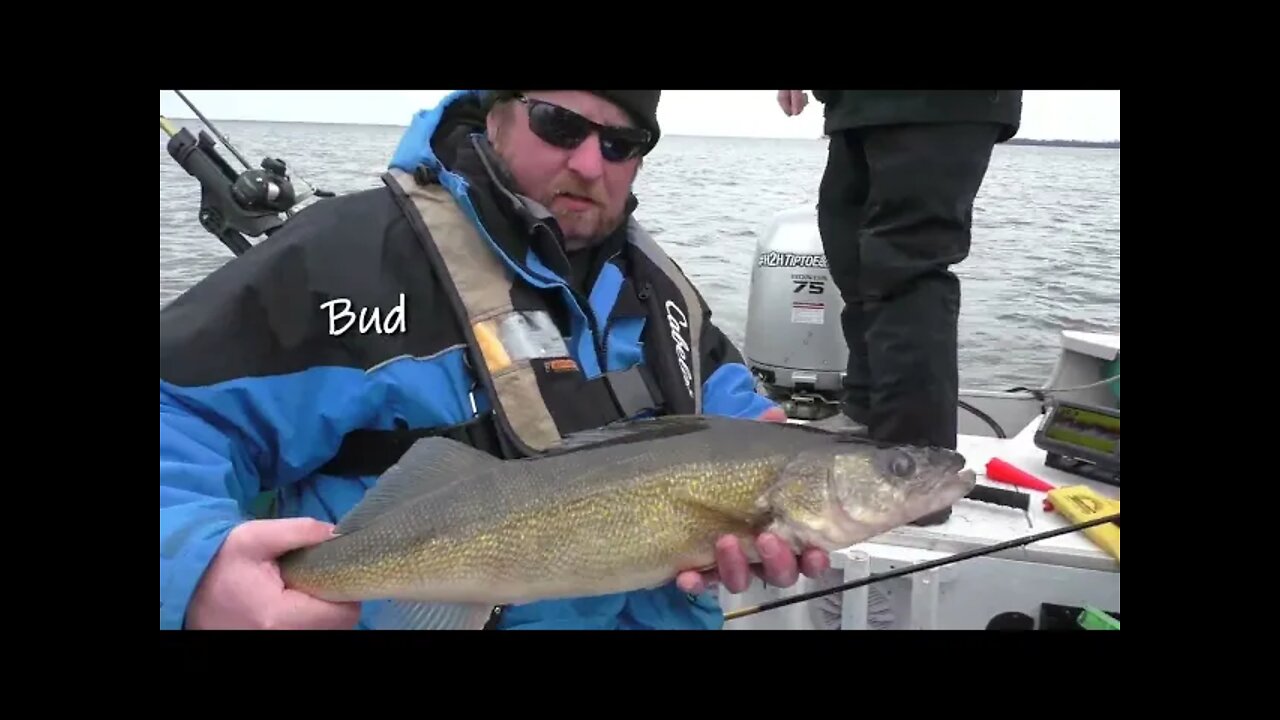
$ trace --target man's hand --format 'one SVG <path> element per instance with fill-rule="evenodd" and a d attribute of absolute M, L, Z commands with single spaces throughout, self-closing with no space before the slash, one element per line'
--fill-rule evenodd
<path fill-rule="evenodd" d="M 784 423 L 789 421 L 785 412 L 780 406 L 773 406 L 762 413 L 757 419 L 761 421 L 777 422 Z"/>
<path fill-rule="evenodd" d="M 824 551 L 813 548 L 805 549 L 798 559 L 787 544 L 775 535 L 764 533 L 756 538 L 755 544 L 761 560 L 760 564 L 750 564 L 737 538 L 731 535 L 721 536 L 716 545 L 716 568 L 705 572 L 687 571 L 677 576 L 677 585 L 686 593 L 702 593 L 712 583 L 721 582 L 733 593 L 743 592 L 749 587 L 753 574 L 778 587 L 788 587 L 796 583 L 801 572 L 810 577 L 818 577 L 829 568 L 829 555 Z M 787 423 L 786 413 L 780 406 L 772 406 L 760 415 L 756 420 Z"/>
<path fill-rule="evenodd" d="M 321 542 L 332 536 L 333 525 L 309 518 L 249 521 L 235 528 L 228 535 L 197 588 L 187 613 L 185 627 L 192 629 L 353 629 L 359 619 L 360 603 L 330 603 L 284 587 L 276 559 L 287 551 Z"/>
<path fill-rule="evenodd" d="M 731 535 L 721 536 L 716 545 L 716 568 L 704 572 L 686 571 L 676 577 L 678 588 L 687 593 L 702 593 L 713 583 L 720 582 L 731 592 L 738 593 L 745 591 L 751 583 L 753 574 L 778 587 L 789 587 L 797 582 L 801 572 L 808 577 L 817 578 L 829 568 L 829 557 L 826 552 L 815 548 L 806 549 L 798 558 L 781 538 L 769 533 L 764 533 L 756 538 L 755 544 L 761 558 L 761 564 L 750 564 L 737 538 Z"/>
<path fill-rule="evenodd" d="M 808 94 L 801 90 L 779 90 L 777 98 L 780 106 L 785 114 L 789 116 L 794 116 L 800 114 L 808 103 Z"/>

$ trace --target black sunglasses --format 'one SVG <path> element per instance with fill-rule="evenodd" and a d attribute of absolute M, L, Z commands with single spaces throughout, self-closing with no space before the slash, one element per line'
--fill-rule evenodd
<path fill-rule="evenodd" d="M 518 95 L 514 98 L 528 107 L 530 130 L 542 140 L 554 146 L 568 150 L 576 149 L 594 131 L 598 134 L 601 154 L 604 159 L 611 162 L 621 162 L 644 155 L 649 149 L 652 133 L 642 128 L 601 125 L 573 111 L 549 102 Z"/>

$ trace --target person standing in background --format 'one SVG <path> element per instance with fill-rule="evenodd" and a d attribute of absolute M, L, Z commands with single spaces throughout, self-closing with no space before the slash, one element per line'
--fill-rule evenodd
<path fill-rule="evenodd" d="M 824 132 L 829 138 L 828 158 L 819 189 L 818 224 L 830 272 L 843 297 L 842 331 L 849 350 L 841 413 L 819 425 L 861 428 L 870 438 L 890 442 L 927 444 L 953 449 L 957 448 L 959 280 L 949 268 L 965 259 L 969 252 L 974 201 L 986 174 L 994 146 L 1015 136 L 1021 123 L 1022 90 L 813 90 L 814 98 L 824 104 Z M 801 113 L 809 100 L 803 90 L 779 90 L 778 103 L 789 117 Z M 918 520 L 917 525 L 939 524 L 950 518 L 950 509 Z"/>

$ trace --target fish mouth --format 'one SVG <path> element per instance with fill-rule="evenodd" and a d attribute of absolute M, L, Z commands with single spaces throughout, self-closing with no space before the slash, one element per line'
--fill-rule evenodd
<path fill-rule="evenodd" d="M 964 455 L 954 450 L 937 447 L 932 447 L 925 450 L 923 454 L 925 461 L 938 471 L 945 475 L 952 475 L 960 473 L 968 463 Z"/>
<path fill-rule="evenodd" d="M 971 469 L 959 469 L 941 474 L 942 481 L 934 484 L 932 492 L 927 493 L 925 503 L 928 507 L 916 515 L 916 519 L 951 506 L 969 494 L 977 484 L 977 476 L 975 471 Z"/>
<path fill-rule="evenodd" d="M 954 491 L 958 492 L 958 496 L 964 496 L 974 488 L 977 484 L 977 476 L 975 471 L 971 469 L 963 469 L 955 471 L 950 480 L 942 484 L 949 491 Z"/>
<path fill-rule="evenodd" d="M 939 474 L 924 494 L 937 497 L 938 501 L 946 505 L 950 505 L 958 499 L 967 495 L 977 484 L 977 475 L 973 469 L 948 470 Z"/>

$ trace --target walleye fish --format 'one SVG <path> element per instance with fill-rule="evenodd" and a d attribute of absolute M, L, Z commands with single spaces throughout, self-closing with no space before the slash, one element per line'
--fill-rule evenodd
<path fill-rule="evenodd" d="M 946 449 L 888 445 L 802 425 L 705 416 L 668 416 L 624 422 L 568 437 L 563 447 L 534 458 L 504 461 L 448 438 L 420 439 L 339 523 L 334 538 L 283 555 L 279 563 L 286 586 L 329 601 L 389 600 L 386 622 L 398 628 L 481 628 L 493 607 L 552 598 L 591 596 L 661 586 L 684 570 L 714 567 L 716 539 L 728 533 L 739 537 L 748 557 L 758 562 L 753 539 L 764 530 L 778 534 L 798 553 L 805 545 L 836 551 L 952 505 L 976 485 L 962 455 Z"/>

